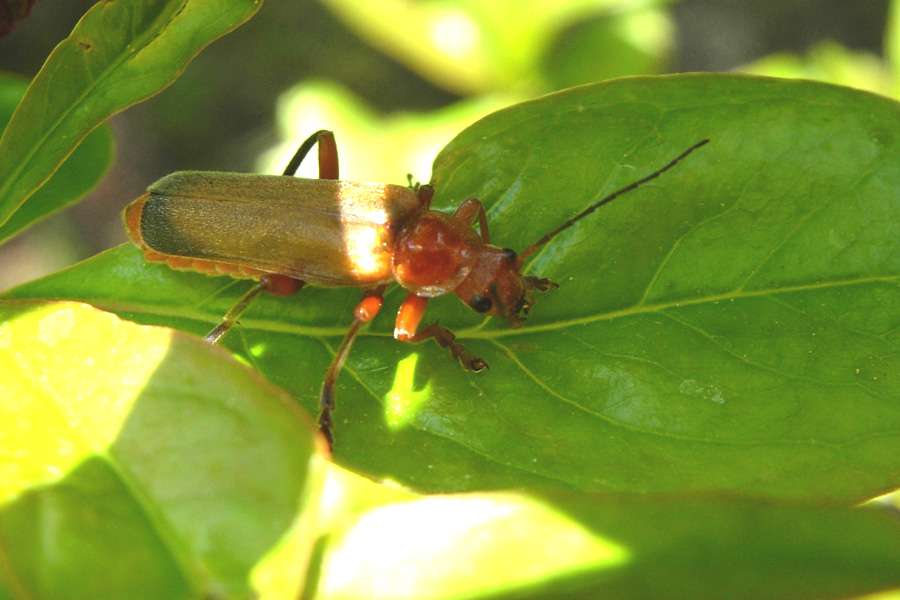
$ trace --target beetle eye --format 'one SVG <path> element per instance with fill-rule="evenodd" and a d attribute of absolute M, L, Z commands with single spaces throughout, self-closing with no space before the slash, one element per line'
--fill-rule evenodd
<path fill-rule="evenodd" d="M 475 311 L 480 313 L 484 313 L 488 311 L 492 308 L 492 301 L 488 297 L 480 295 L 476 295 L 470 300 L 469 304 L 471 308 Z"/>
<path fill-rule="evenodd" d="M 509 261 L 514 263 L 517 259 L 518 255 L 517 254 L 514 250 L 508 248 L 503 250 L 503 252 L 508 259 Z"/>

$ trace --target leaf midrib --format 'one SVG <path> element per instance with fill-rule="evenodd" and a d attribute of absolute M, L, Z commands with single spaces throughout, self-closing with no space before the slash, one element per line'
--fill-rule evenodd
<path fill-rule="evenodd" d="M 775 288 L 766 288 L 750 291 L 742 290 L 649 304 L 638 304 L 625 308 L 580 318 L 556 321 L 550 323 L 517 329 L 481 331 L 477 329 L 459 330 L 459 337 L 484 339 L 558 330 L 576 326 L 642 314 L 655 313 L 673 308 L 759 297 L 769 297 L 782 294 L 876 283 L 897 283 L 900 279 L 900 275 L 830 281 Z"/>
<path fill-rule="evenodd" d="M 477 326 L 457 329 L 450 327 L 459 338 L 476 339 L 496 339 L 505 337 L 563 330 L 568 328 L 644 314 L 658 313 L 668 309 L 749 298 L 765 297 L 809 291 L 879 283 L 899 283 L 900 275 L 892 275 L 838 280 L 754 290 L 730 291 L 722 293 L 648 304 L 636 304 L 622 309 L 604 312 L 589 316 L 556 321 L 515 329 L 482 329 L 494 317 L 488 317 Z M 302 335 L 314 338 L 344 336 L 350 323 L 349 315 L 346 325 L 326 327 L 296 326 L 287 322 L 254 318 L 250 316 L 240 318 L 240 323 L 246 328 L 278 333 Z M 157 307 L 142 307 L 129 303 L 106 304 L 105 308 L 118 312 L 127 312 L 163 316 L 174 316 L 202 321 L 216 322 L 223 315 L 214 315 L 198 312 L 188 314 L 183 311 L 172 311 Z M 393 337 L 391 332 L 366 329 L 360 332 L 359 337 Z"/>

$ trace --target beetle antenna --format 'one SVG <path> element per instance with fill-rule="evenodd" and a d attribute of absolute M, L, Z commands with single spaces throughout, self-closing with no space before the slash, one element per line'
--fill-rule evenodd
<path fill-rule="evenodd" d="M 543 245 L 547 243 L 557 235 L 577 222 L 590 214 L 600 207 L 620 196 L 635 189 L 643 184 L 656 178 L 666 171 L 670 169 L 695 150 L 708 143 L 710 139 L 705 139 L 690 147 L 666 165 L 647 176 L 607 195 L 544 236 L 521 252 L 516 259 L 517 267 L 521 268 L 525 258 Z"/>

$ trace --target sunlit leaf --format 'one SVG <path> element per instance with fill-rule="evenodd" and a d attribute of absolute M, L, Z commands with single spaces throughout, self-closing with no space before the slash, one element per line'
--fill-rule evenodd
<path fill-rule="evenodd" d="M 0 548 L 0 598 L 185 598 L 242 597 L 293 598 L 303 579 L 312 544 L 321 469 L 314 447 L 310 424 L 286 395 L 219 349 L 171 330 L 137 326 L 80 303 L 0 302 Z"/>
<path fill-rule="evenodd" d="M 504 492 L 431 497 L 375 508 L 332 537 L 325 553 L 315 597 L 324 600 L 376 599 L 527 598 L 631 598 L 671 600 L 709 598 L 734 600 L 847 598 L 900 586 L 900 526 L 893 516 L 872 511 L 792 507 L 698 499 L 536 495 Z"/>

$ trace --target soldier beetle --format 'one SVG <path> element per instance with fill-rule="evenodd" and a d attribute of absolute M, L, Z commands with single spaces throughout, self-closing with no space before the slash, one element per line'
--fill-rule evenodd
<path fill-rule="evenodd" d="M 479 200 L 469 197 L 451 215 L 429 209 L 434 192 L 432 185 L 401 186 L 338 181 L 338 150 L 332 133 L 321 129 L 303 142 L 281 176 L 209 172 L 176 172 L 158 181 L 125 209 L 124 220 L 131 240 L 144 251 L 147 260 L 167 263 L 170 267 L 258 280 L 204 339 L 216 344 L 261 291 L 287 296 L 306 285 L 362 287 L 364 296 L 354 310 L 354 319 L 326 373 L 320 397 L 319 427 L 330 445 L 333 441 L 335 383 L 362 324 L 369 322 L 380 310 L 385 289 L 395 281 L 409 292 L 397 313 L 394 338 L 414 343 L 433 338 L 467 369 L 476 373 L 488 367 L 485 361 L 467 352 L 448 329 L 435 323 L 418 330 L 429 299 L 453 292 L 475 312 L 505 318 L 513 328 L 521 327 L 534 302 L 534 293 L 559 286 L 548 279 L 520 274 L 525 259 L 554 237 L 605 204 L 664 173 L 708 140 L 696 143 L 660 169 L 600 199 L 536 241 L 520 253 L 491 245 L 485 209 Z M 319 179 L 295 178 L 295 171 L 314 145 L 318 145 Z M 472 226 L 477 218 L 479 231 Z"/>

